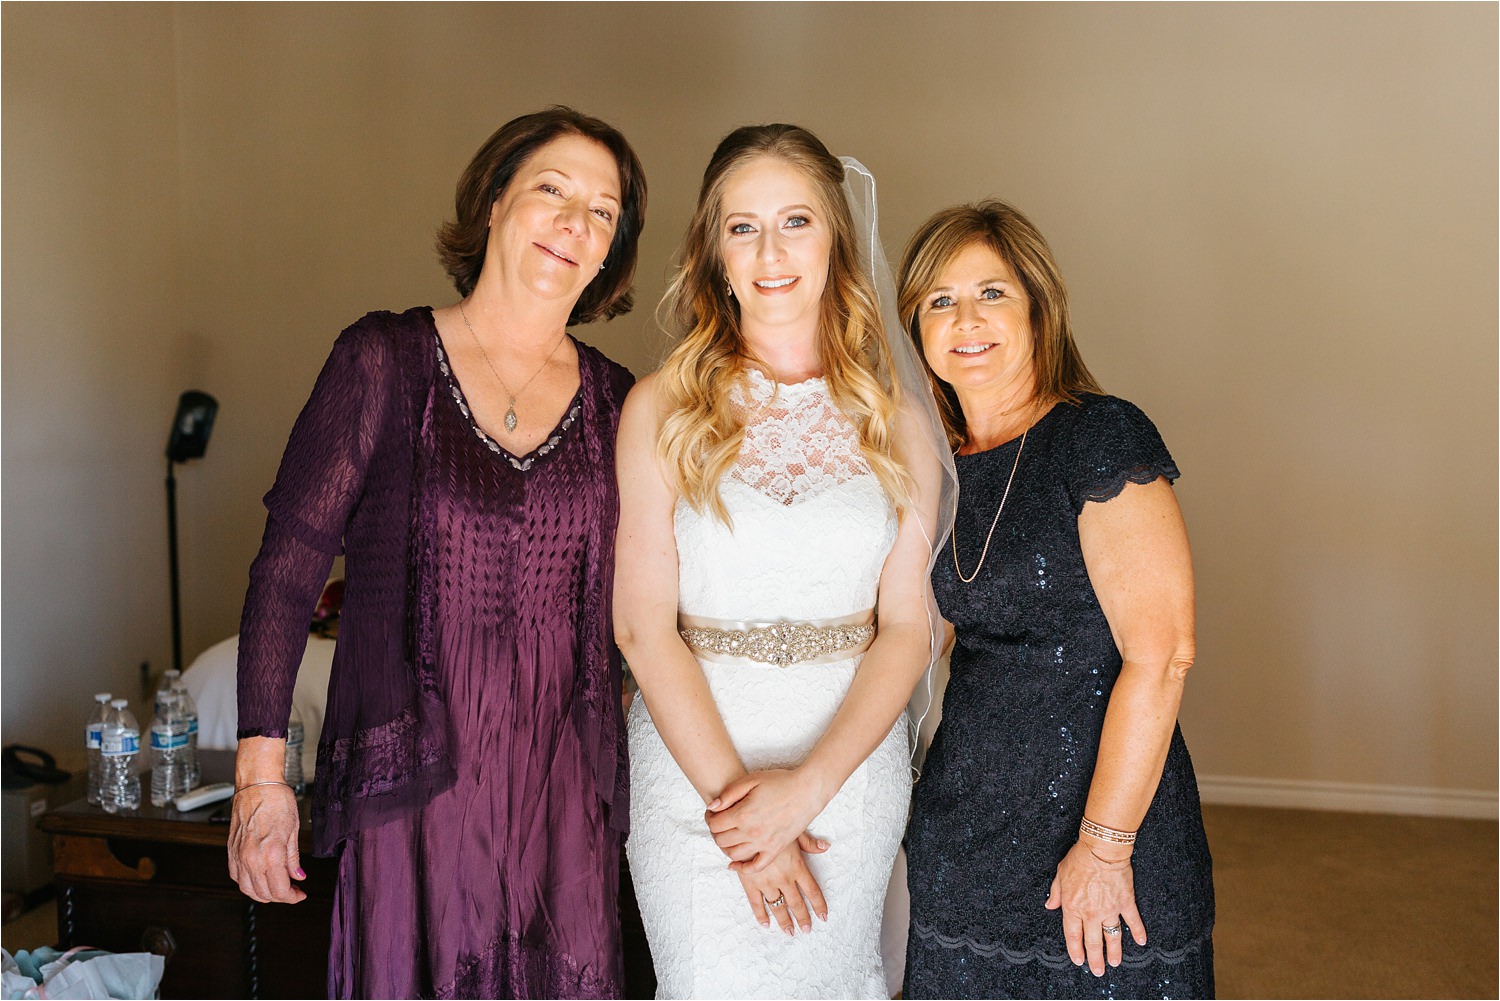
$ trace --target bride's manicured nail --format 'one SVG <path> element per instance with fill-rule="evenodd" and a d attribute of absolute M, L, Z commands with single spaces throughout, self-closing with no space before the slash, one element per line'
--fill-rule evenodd
<path fill-rule="evenodd" d="M 720 800 L 716 798 L 708 804 L 707 809 L 711 811 L 716 810 L 720 804 Z"/>

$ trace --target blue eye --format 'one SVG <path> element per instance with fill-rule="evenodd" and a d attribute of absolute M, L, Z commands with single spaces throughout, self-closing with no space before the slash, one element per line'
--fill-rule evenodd
<path fill-rule="evenodd" d="M 811 224 L 811 220 L 804 216 L 799 215 L 790 217 L 786 221 L 787 228 L 801 228 Z"/>
<path fill-rule="evenodd" d="M 938 309 L 951 307 L 955 301 L 945 293 L 934 298 L 928 308 Z"/>
<path fill-rule="evenodd" d="M 753 232 L 753 228 L 751 224 L 742 222 L 731 226 L 729 232 L 734 235 L 741 235 Z"/>
<path fill-rule="evenodd" d="M 1003 291 L 997 288 L 990 287 L 983 290 L 980 295 L 981 299 L 993 301 L 1002 298 L 1004 295 Z"/>

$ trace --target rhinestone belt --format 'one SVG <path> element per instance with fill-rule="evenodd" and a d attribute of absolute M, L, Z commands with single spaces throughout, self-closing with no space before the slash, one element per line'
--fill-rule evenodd
<path fill-rule="evenodd" d="M 796 622 L 785 621 L 765 622 L 723 620 L 679 614 L 680 634 L 692 652 L 704 659 L 734 663 L 750 661 L 782 667 L 798 664 L 830 663 L 850 659 L 866 650 L 875 636 L 874 612 L 870 610 L 855 615 L 830 619 Z"/>

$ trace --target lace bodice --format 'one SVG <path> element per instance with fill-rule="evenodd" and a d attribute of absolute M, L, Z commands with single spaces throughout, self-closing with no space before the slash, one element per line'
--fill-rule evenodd
<path fill-rule="evenodd" d="M 735 389 L 735 403 L 746 411 L 746 434 L 737 462 L 720 484 L 721 497 L 731 516 L 732 526 L 679 500 L 673 521 L 679 557 L 679 607 L 683 613 L 711 618 L 802 621 L 848 615 L 874 607 L 883 563 L 897 535 L 896 513 L 860 451 L 855 428 L 834 403 L 822 378 L 779 387 L 752 369 L 747 381 Z"/>

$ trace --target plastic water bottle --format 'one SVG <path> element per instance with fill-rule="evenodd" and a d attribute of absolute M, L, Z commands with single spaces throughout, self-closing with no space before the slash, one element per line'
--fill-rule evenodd
<path fill-rule="evenodd" d="M 150 739 L 152 763 L 151 800 L 153 806 L 166 806 L 179 795 L 189 791 L 186 761 L 189 744 L 187 725 L 181 713 L 178 693 L 169 690 L 158 693 L 156 714 L 152 723 Z"/>
<path fill-rule="evenodd" d="M 304 726 L 296 706 L 292 705 L 290 714 L 286 744 L 286 753 L 284 773 L 285 780 L 292 788 L 296 796 L 300 797 L 305 794 L 306 786 L 302 761 L 302 754 L 305 738 Z"/>
<path fill-rule="evenodd" d="M 107 813 L 138 810 L 142 799 L 138 770 L 140 735 L 138 724 L 128 709 L 127 699 L 115 699 L 110 704 L 111 710 L 105 721 L 101 744 L 103 781 L 100 790 L 100 805 Z"/>
<path fill-rule="evenodd" d="M 111 693 L 104 692 L 94 695 L 94 706 L 86 724 L 86 749 L 88 773 L 87 800 L 90 804 L 98 805 L 100 801 L 100 790 L 103 779 L 101 751 L 105 719 L 110 710 Z"/>
<path fill-rule="evenodd" d="M 199 729 L 199 715 L 194 701 L 178 671 L 169 670 L 165 673 L 171 680 L 172 691 L 177 692 L 179 709 L 186 724 L 188 733 L 188 745 L 183 764 L 186 780 L 185 792 L 197 787 L 201 782 L 201 770 L 198 751 Z"/>
<path fill-rule="evenodd" d="M 161 711 L 163 696 L 170 691 L 174 691 L 182 673 L 174 669 L 169 669 L 163 672 L 155 697 L 153 708 L 153 715 Z"/>

